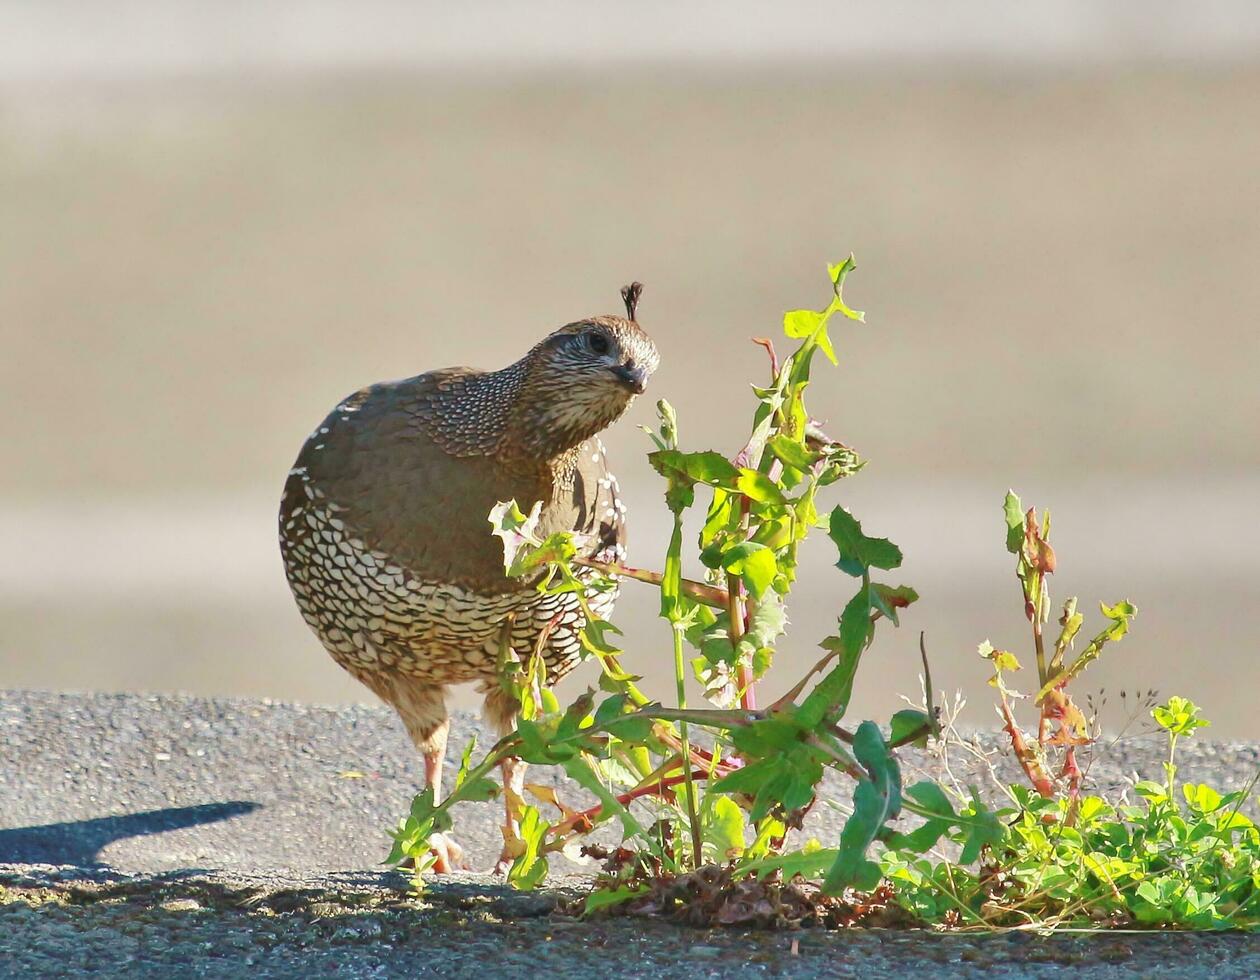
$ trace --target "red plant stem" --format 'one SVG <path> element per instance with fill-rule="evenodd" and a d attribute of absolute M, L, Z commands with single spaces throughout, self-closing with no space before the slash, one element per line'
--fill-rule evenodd
<path fill-rule="evenodd" d="M 733 648 L 737 648 L 744 634 L 746 625 L 743 595 L 743 585 L 738 576 L 728 572 L 728 601 L 727 608 L 729 624 L 729 637 Z M 756 710 L 756 703 L 753 673 L 750 665 L 740 663 L 737 670 L 737 680 L 740 690 L 740 705 L 746 710 Z"/>
<path fill-rule="evenodd" d="M 712 753 L 698 746 L 691 745 L 690 749 L 693 763 L 700 764 L 715 765 Z M 741 767 L 743 763 L 737 759 L 730 760 L 722 759 L 715 764 L 723 774 Z M 682 749 L 681 740 L 666 734 L 662 733 L 657 736 L 665 744 L 681 753 Z"/>
<path fill-rule="evenodd" d="M 730 638 L 733 648 L 737 647 L 748 626 L 750 613 L 744 602 L 743 581 L 737 576 L 729 572 L 727 593 L 729 598 L 728 611 Z M 741 707 L 747 710 L 756 710 L 755 682 L 751 665 L 740 663 L 737 672 L 737 682 L 739 686 Z M 746 536 L 749 519 L 750 499 L 745 495 L 740 496 L 741 530 Z"/>
<path fill-rule="evenodd" d="M 1069 803 L 1065 821 L 1066 826 L 1074 826 L 1078 810 L 1082 773 L 1077 762 L 1075 745 L 1069 745 L 1066 750 L 1061 776 L 1067 778 Z"/>
<path fill-rule="evenodd" d="M 1001 700 L 1001 710 L 1006 724 L 1004 730 L 1010 737 L 1013 750 L 1030 782 L 1040 795 L 1046 798 L 1053 798 L 1055 794 L 1053 784 L 1043 768 L 1027 745 L 1020 730 L 1016 724 L 1008 703 L 1004 696 Z"/>
<path fill-rule="evenodd" d="M 779 372 L 779 361 L 772 340 L 764 337 L 752 337 L 752 342 L 762 347 L 766 350 L 770 360 L 771 374 L 770 381 L 772 385 L 776 382 Z"/>
<path fill-rule="evenodd" d="M 689 777 L 686 773 L 668 777 L 616 796 L 617 802 L 623 806 L 643 796 L 662 793 L 668 789 L 685 782 Z M 593 823 L 602 813 L 605 805 L 601 804 L 576 814 L 551 828 L 550 832 L 558 835 L 576 827 L 582 821 Z M 707 779 L 709 773 L 705 770 L 695 770 L 689 775 L 692 780 Z"/>

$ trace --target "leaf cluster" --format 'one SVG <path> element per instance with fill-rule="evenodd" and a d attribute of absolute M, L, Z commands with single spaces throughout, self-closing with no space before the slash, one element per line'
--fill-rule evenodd
<path fill-rule="evenodd" d="M 924 922 L 991 927 L 1173 927 L 1195 929 L 1260 929 L 1260 830 L 1242 810 L 1256 781 L 1248 789 L 1222 794 L 1206 784 L 1143 781 L 1133 786 L 1138 802 L 1112 802 L 1096 796 L 1046 798 L 1023 786 L 1010 787 L 1013 806 L 996 811 L 996 834 L 986 839 L 982 864 L 970 867 L 980 852 L 967 848 L 976 838 L 951 837 L 965 848 L 958 860 L 947 861 L 924 856 L 928 824 L 915 833 L 891 841 L 879 864 L 900 906 Z M 1198 709 L 1184 698 L 1173 698 L 1151 712 L 1157 724 L 1167 732 L 1171 752 L 1176 740 L 1206 723 L 1196 718 Z"/>

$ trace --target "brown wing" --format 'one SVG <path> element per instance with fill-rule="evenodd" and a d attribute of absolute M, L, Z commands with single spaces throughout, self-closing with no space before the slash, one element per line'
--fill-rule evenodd
<path fill-rule="evenodd" d="M 624 539 L 623 514 L 614 477 L 608 472 L 602 444 L 593 439 L 580 449 L 572 485 L 555 486 L 552 473 L 544 464 L 507 463 L 496 455 L 455 455 L 435 440 L 427 413 L 443 410 L 444 400 L 434 393 L 479 372 L 452 369 L 365 388 L 341 402 L 309 436 L 288 479 L 281 515 L 282 547 L 285 535 L 312 533 L 302 521 L 290 522 L 291 511 L 316 493 L 329 504 L 350 535 L 393 558 L 419 579 L 457 585 L 487 594 L 519 590 L 523 585 L 504 576 L 501 542 L 492 535 L 487 515 L 497 502 L 514 499 L 526 510 L 537 500 L 544 500 L 543 530 L 571 529 L 591 536 L 589 552 L 612 561 Z M 496 420 L 484 417 L 482 434 L 492 432 Z"/>
<path fill-rule="evenodd" d="M 399 382 L 371 386 L 343 401 L 325 419 L 303 446 L 286 486 L 285 503 L 288 508 L 315 493 L 330 504 L 347 531 L 373 549 L 386 553 L 417 578 L 488 592 L 510 591 L 520 586 L 504 579 L 500 544 L 491 532 L 487 517 L 497 500 L 537 498 L 536 479 L 503 469 L 492 456 L 451 456 L 437 443 L 414 410 L 418 398 L 449 373 L 439 372 Z M 287 522 L 282 510 L 282 530 Z"/>

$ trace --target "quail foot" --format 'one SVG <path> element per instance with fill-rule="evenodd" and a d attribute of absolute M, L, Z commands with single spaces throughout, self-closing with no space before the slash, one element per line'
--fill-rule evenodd
<path fill-rule="evenodd" d="M 424 780 L 439 795 L 449 724 L 445 697 L 451 685 L 472 682 L 483 692 L 486 718 L 501 734 L 511 730 L 519 707 L 497 682 L 499 653 L 504 634 L 515 651 L 533 651 L 542 632 L 548 677 L 558 680 L 578 662 L 584 616 L 575 595 L 543 596 L 528 583 L 505 576 L 501 543 L 492 535 L 488 515 L 497 502 L 515 499 L 525 510 L 541 501 L 539 532 L 576 531 L 586 558 L 622 562 L 626 539 L 625 510 L 598 434 L 625 412 L 658 366 L 658 349 L 634 319 L 640 285 L 623 289 L 627 316 L 599 315 L 571 323 L 552 332 L 514 363 L 494 372 L 452 367 L 365 387 L 340 402 L 307 439 L 288 475 L 279 512 L 279 539 L 286 574 L 301 614 L 336 662 L 396 710 L 423 759 Z M 503 864 L 510 854 L 525 765 L 514 759 L 503 766 L 507 812 Z M 449 871 L 461 863 L 460 848 L 445 835 L 434 841 L 437 872 Z M 586 596 L 596 615 L 608 616 L 617 593 L 592 591 Z"/>

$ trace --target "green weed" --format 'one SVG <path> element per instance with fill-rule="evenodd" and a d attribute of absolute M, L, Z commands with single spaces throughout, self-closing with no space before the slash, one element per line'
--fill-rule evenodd
<path fill-rule="evenodd" d="M 547 593 L 572 593 L 587 613 L 581 645 L 601 665 L 600 683 L 563 707 L 548 686 L 541 650 L 501 650 L 501 680 L 522 704 L 516 729 L 480 756 L 468 745 L 451 794 L 440 802 L 426 789 L 394 833 L 390 863 L 410 859 L 419 874 L 430 866 L 429 839 L 450 828 L 453 807 L 499 793 L 489 774 L 507 756 L 564 770 L 591 798 L 573 806 L 541 786 L 513 804 L 521 828 L 507 880 L 524 889 L 545 881 L 550 855 L 583 848 L 606 864 L 585 911 L 682 908 L 691 921 L 799 922 L 812 907 L 819 922 L 858 921 L 872 910 L 896 910 L 908 920 L 958 926 L 1171 925 L 1195 928 L 1252 927 L 1260 922 L 1257 830 L 1241 810 L 1246 795 L 1175 783 L 1174 746 L 1202 724 L 1192 703 L 1174 698 L 1154 711 L 1170 742 L 1164 782 L 1137 784 L 1138 805 L 1085 796 L 1077 751 L 1097 736 L 1068 693 L 1070 683 L 1126 632 L 1137 609 L 1125 601 L 1101 608 L 1107 625 L 1075 656 L 1074 642 L 1084 623 L 1074 598 L 1064 604 L 1052 645 L 1043 634 L 1051 609 L 1046 579 L 1056 568 L 1049 521 L 1008 493 L 1003 513 L 1037 659 L 1036 732 L 1029 736 L 1017 725 L 1011 675 L 1021 666 L 1014 654 L 983 644 L 1008 738 L 1029 785 L 1006 787 L 1004 806 L 995 810 L 973 788 L 961 793 L 926 780 L 904 787 L 897 748 L 940 740 L 942 733 L 923 641 L 924 705 L 899 711 L 884 728 L 869 720 L 845 726 L 858 669 L 882 621 L 895 627 L 916 590 L 885 579 L 903 563 L 896 544 L 868 533 L 847 508 L 822 504 L 831 486 L 864 467 L 856 453 L 821 430 L 804 403 L 817 354 L 835 364 L 832 324 L 864 321 L 842 298 L 853 257 L 828 268 L 833 294 L 826 308 L 785 313 L 783 329 L 795 348 L 782 362 L 768 340 L 769 383 L 757 387 L 749 437 L 736 457 L 685 449 L 675 411 L 662 400 L 648 460 L 661 477 L 673 526 L 660 571 L 585 561 L 571 534 L 539 535 L 537 503 L 527 513 L 510 500 L 490 513 L 491 531 L 502 540 L 506 570 Z M 799 548 L 815 533 L 831 540 L 842 583 L 835 632 L 821 639 L 818 662 L 773 703 L 758 705 L 757 684 L 772 669 L 797 577 Z M 634 580 L 658 590 L 675 682 L 673 705 L 646 698 L 625 666 L 616 626 L 595 616 L 583 596 L 620 580 Z M 853 783 L 852 811 L 834 845 L 786 843 L 819 799 L 819 783 L 832 770 Z M 706 572 L 699 581 L 683 577 L 684 517 L 699 502 L 705 513 L 695 552 Z M 594 828 L 616 821 L 622 844 L 610 850 L 586 842 Z M 770 906 L 781 911 L 739 918 L 728 899 L 738 893 L 740 907 Z M 687 704 L 687 673 L 704 689 L 704 706 Z M 903 813 L 920 818 L 906 831 Z"/>

